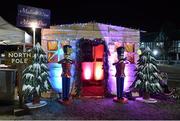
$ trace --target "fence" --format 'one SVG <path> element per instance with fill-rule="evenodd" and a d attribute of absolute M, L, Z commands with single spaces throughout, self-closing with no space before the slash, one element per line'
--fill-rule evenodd
<path fill-rule="evenodd" d="M 180 60 L 157 60 L 158 62 L 158 64 L 164 64 L 173 65 L 180 64 Z"/>

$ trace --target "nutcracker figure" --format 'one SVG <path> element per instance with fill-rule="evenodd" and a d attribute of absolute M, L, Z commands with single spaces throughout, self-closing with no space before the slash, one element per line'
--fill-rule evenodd
<path fill-rule="evenodd" d="M 112 64 L 115 65 L 116 71 L 116 75 L 115 75 L 116 77 L 117 97 L 114 98 L 113 101 L 121 103 L 127 103 L 128 100 L 127 99 L 123 97 L 124 81 L 125 74 L 124 72 L 125 66 L 125 62 L 126 58 L 124 58 L 124 47 L 118 47 L 117 50 L 118 61 Z"/>
<path fill-rule="evenodd" d="M 72 52 L 72 49 L 70 45 L 64 45 L 63 47 L 64 55 L 64 59 L 60 60 L 58 63 L 62 65 L 62 75 L 61 73 L 62 79 L 62 100 L 59 100 L 60 102 L 64 104 L 68 104 L 70 103 L 69 98 L 70 83 L 71 75 L 71 66 L 74 62 L 74 61 L 70 59 L 70 56 Z"/>

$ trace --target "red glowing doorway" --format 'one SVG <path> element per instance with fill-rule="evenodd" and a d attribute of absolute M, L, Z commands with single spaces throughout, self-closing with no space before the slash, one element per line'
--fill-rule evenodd
<path fill-rule="evenodd" d="M 87 62 L 85 61 L 81 63 L 81 67 L 82 71 L 81 76 L 81 80 L 82 84 L 81 93 L 82 96 L 94 96 L 92 97 L 100 96 L 104 96 L 105 94 L 104 77 L 104 71 L 103 67 L 104 61 L 103 63 L 104 53 L 104 45 L 102 44 L 96 46 L 92 46 L 92 49 L 90 49 L 92 54 L 89 54 L 92 56 L 92 60 L 94 61 Z"/>

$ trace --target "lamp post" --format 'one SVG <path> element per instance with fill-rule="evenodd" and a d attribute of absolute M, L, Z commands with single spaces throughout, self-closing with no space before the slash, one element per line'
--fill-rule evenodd
<path fill-rule="evenodd" d="M 33 32 L 33 47 L 35 47 L 35 41 L 36 43 L 35 38 L 37 36 L 35 36 L 37 25 L 37 23 L 36 22 L 32 22 L 31 25 Z"/>

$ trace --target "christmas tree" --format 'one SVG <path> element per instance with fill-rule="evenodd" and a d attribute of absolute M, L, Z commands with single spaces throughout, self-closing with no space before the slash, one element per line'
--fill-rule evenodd
<path fill-rule="evenodd" d="M 32 50 L 30 50 L 33 54 L 33 60 L 32 64 L 25 68 L 24 72 L 23 70 L 23 74 L 22 78 L 24 82 L 23 89 L 24 95 L 26 96 L 33 95 L 35 98 L 35 95 L 39 97 L 40 97 L 41 93 L 44 92 L 48 91 L 50 89 L 50 85 L 48 80 L 49 76 L 47 64 L 47 58 L 46 54 L 42 48 L 41 47 L 39 43 L 38 42 Z"/>
<path fill-rule="evenodd" d="M 140 90 L 140 92 L 144 93 L 145 94 L 150 94 L 157 93 L 162 91 L 162 89 L 159 82 L 161 79 L 160 75 L 159 74 L 159 70 L 157 68 L 157 61 L 153 56 L 152 52 L 149 47 L 147 47 L 142 54 L 141 54 L 137 64 L 138 66 L 136 70 L 136 78 L 132 86 L 133 87 Z M 144 96 L 143 94 L 143 98 L 147 98 L 147 99 L 150 97 L 144 97 L 145 95 Z"/>

